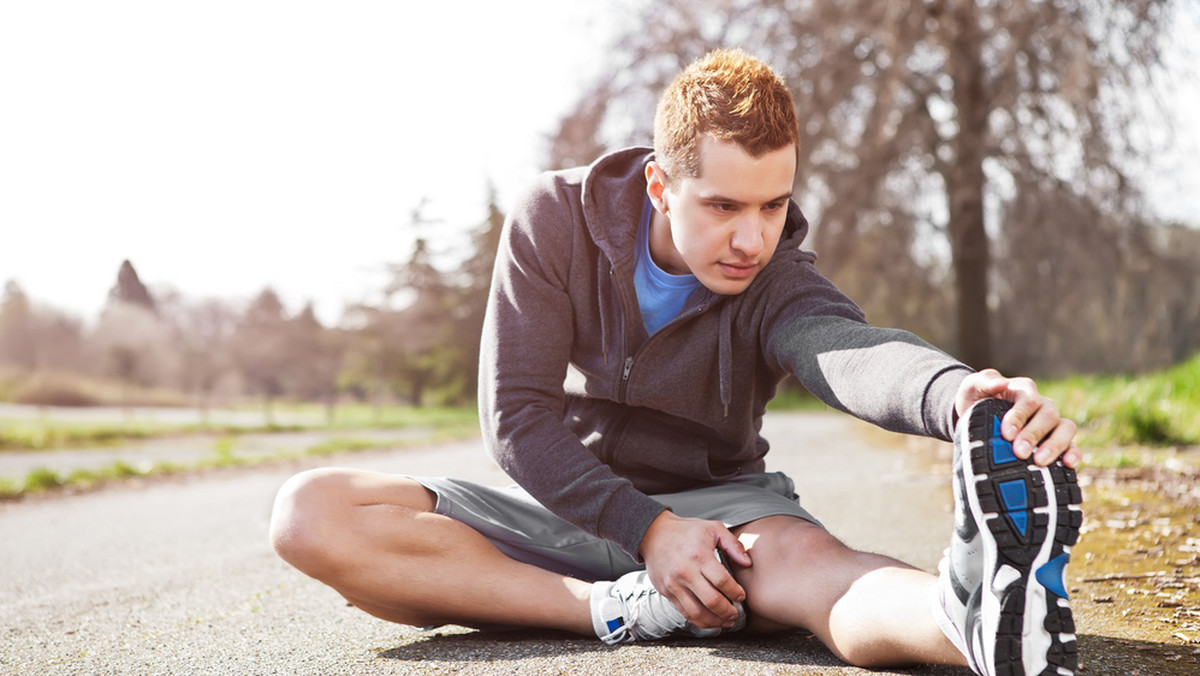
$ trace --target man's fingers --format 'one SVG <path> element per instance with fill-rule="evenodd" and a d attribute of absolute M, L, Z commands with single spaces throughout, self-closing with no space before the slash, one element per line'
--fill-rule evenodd
<path fill-rule="evenodd" d="M 1044 439 L 1038 448 L 1034 456 L 1035 463 L 1041 466 L 1046 466 L 1050 464 L 1056 459 L 1065 454 L 1075 446 L 1073 440 L 1077 430 L 1077 425 L 1069 419 L 1062 419 L 1054 429 L 1051 434 Z M 1073 467 L 1078 465 L 1071 465 L 1064 457 L 1064 463 Z M 1075 453 L 1078 455 L 1078 448 Z"/>
<path fill-rule="evenodd" d="M 703 585 L 696 585 L 696 589 L 683 586 L 668 590 L 661 590 L 676 606 L 687 619 L 698 627 L 707 628 L 722 627 L 726 622 L 722 607 L 722 603 L 732 608 L 728 600 L 724 597 L 705 581 Z"/>
<path fill-rule="evenodd" d="M 967 376 L 961 383 L 956 399 L 956 412 L 961 416 L 977 401 L 988 398 L 1000 398 L 1013 404 L 1002 420 L 1001 431 L 1003 438 L 1011 442 L 1014 454 L 1022 460 L 1031 460 L 1038 465 L 1047 466 L 1060 457 L 1068 467 L 1076 468 L 1082 463 L 1082 455 L 1073 439 L 1079 427 L 1072 421 L 1062 418 L 1056 404 L 1039 392 L 1036 384 L 1032 379 L 1024 377 L 1007 378 L 993 369 L 985 369 Z"/>
<path fill-rule="evenodd" d="M 718 546 L 721 552 L 732 564 L 743 567 L 750 567 L 752 564 L 751 558 L 742 542 L 731 532 L 725 531 L 718 540 Z"/>

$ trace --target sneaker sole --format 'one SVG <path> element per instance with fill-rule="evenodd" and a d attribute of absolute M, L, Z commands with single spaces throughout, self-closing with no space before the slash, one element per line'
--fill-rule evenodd
<path fill-rule="evenodd" d="M 1081 496 L 1074 470 L 1057 461 L 1048 467 L 1038 467 L 1029 460 L 1019 460 L 1000 434 L 1000 420 L 1012 404 L 999 400 L 986 400 L 973 407 L 966 429 L 969 460 L 962 463 L 966 497 L 983 539 L 984 577 L 979 599 L 982 615 L 980 624 L 983 637 L 994 636 L 992 641 L 982 641 L 983 661 L 995 675 L 1016 676 L 1027 674 L 1070 675 L 1076 670 L 1078 661 L 1076 635 L 1065 583 L 1065 567 L 1082 523 Z"/>

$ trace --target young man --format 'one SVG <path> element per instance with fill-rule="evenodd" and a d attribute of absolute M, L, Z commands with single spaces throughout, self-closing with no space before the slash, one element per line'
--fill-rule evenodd
<path fill-rule="evenodd" d="M 655 119 L 655 151 L 634 148 L 610 154 L 588 167 L 545 175 L 517 206 L 504 230 L 483 338 L 480 411 L 486 447 L 520 487 L 488 488 L 448 478 L 394 476 L 347 470 L 316 470 L 296 476 L 279 492 L 271 538 L 280 556 L 375 616 L 404 624 L 549 627 L 596 635 L 608 643 L 739 630 L 808 630 L 845 661 L 864 666 L 909 663 L 968 664 L 981 673 L 1071 673 L 1075 643 L 1061 573 L 1079 525 L 1075 428 L 1029 380 L 972 371 L 909 333 L 869 326 L 858 308 L 815 270 L 815 256 L 798 248 L 808 225 L 790 197 L 796 170 L 798 124 L 788 89 L 768 67 L 739 51 L 717 51 L 687 68 L 664 93 Z M 764 471 L 768 442 L 757 434 L 767 401 L 789 373 L 829 405 L 893 430 L 955 440 L 957 523 L 940 577 L 842 545 L 797 503 L 789 477 Z"/>

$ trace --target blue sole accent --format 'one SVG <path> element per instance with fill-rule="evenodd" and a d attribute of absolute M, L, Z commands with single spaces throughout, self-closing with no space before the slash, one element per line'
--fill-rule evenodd
<path fill-rule="evenodd" d="M 1000 491 L 1003 502 L 1008 510 L 1020 510 L 1028 507 L 1028 497 L 1026 491 L 1026 484 L 1023 479 L 1019 479 L 1000 483 L 998 487 Z"/>
<path fill-rule="evenodd" d="M 1018 460 L 1013 451 L 1011 442 L 1004 439 L 1001 433 L 1001 424 L 999 416 L 993 419 L 993 426 L 992 435 L 989 440 L 992 451 L 992 460 L 994 465 L 998 465 L 1010 462 L 1014 462 Z"/>
<path fill-rule="evenodd" d="M 1023 511 L 1016 511 L 1014 512 L 1008 512 L 1007 515 L 1014 525 L 1023 536 L 1027 534 L 1028 522 L 1028 513 Z"/>
<path fill-rule="evenodd" d="M 1026 483 L 1022 478 L 997 484 L 1001 500 L 1011 522 L 1024 537 L 1027 533 L 1029 518 L 1029 513 L 1026 511 L 1029 505 Z"/>
<path fill-rule="evenodd" d="M 1065 587 L 1065 568 L 1069 558 L 1068 554 L 1064 553 L 1049 561 L 1038 569 L 1036 573 L 1036 579 L 1047 589 L 1061 598 L 1068 598 L 1068 593 Z"/>

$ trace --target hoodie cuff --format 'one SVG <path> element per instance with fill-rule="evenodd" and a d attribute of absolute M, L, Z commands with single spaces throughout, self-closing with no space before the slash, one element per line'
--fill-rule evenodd
<path fill-rule="evenodd" d="M 955 402 L 959 386 L 964 379 L 973 372 L 968 366 L 959 364 L 945 368 L 931 379 L 925 391 L 922 407 L 922 414 L 927 435 L 946 441 L 952 440 L 957 417 Z"/>
<path fill-rule="evenodd" d="M 640 545 L 651 523 L 667 508 L 661 503 L 646 495 L 630 485 L 626 485 L 613 494 L 603 509 L 597 523 L 597 535 L 615 543 L 639 564 L 643 562 L 639 553 Z"/>

